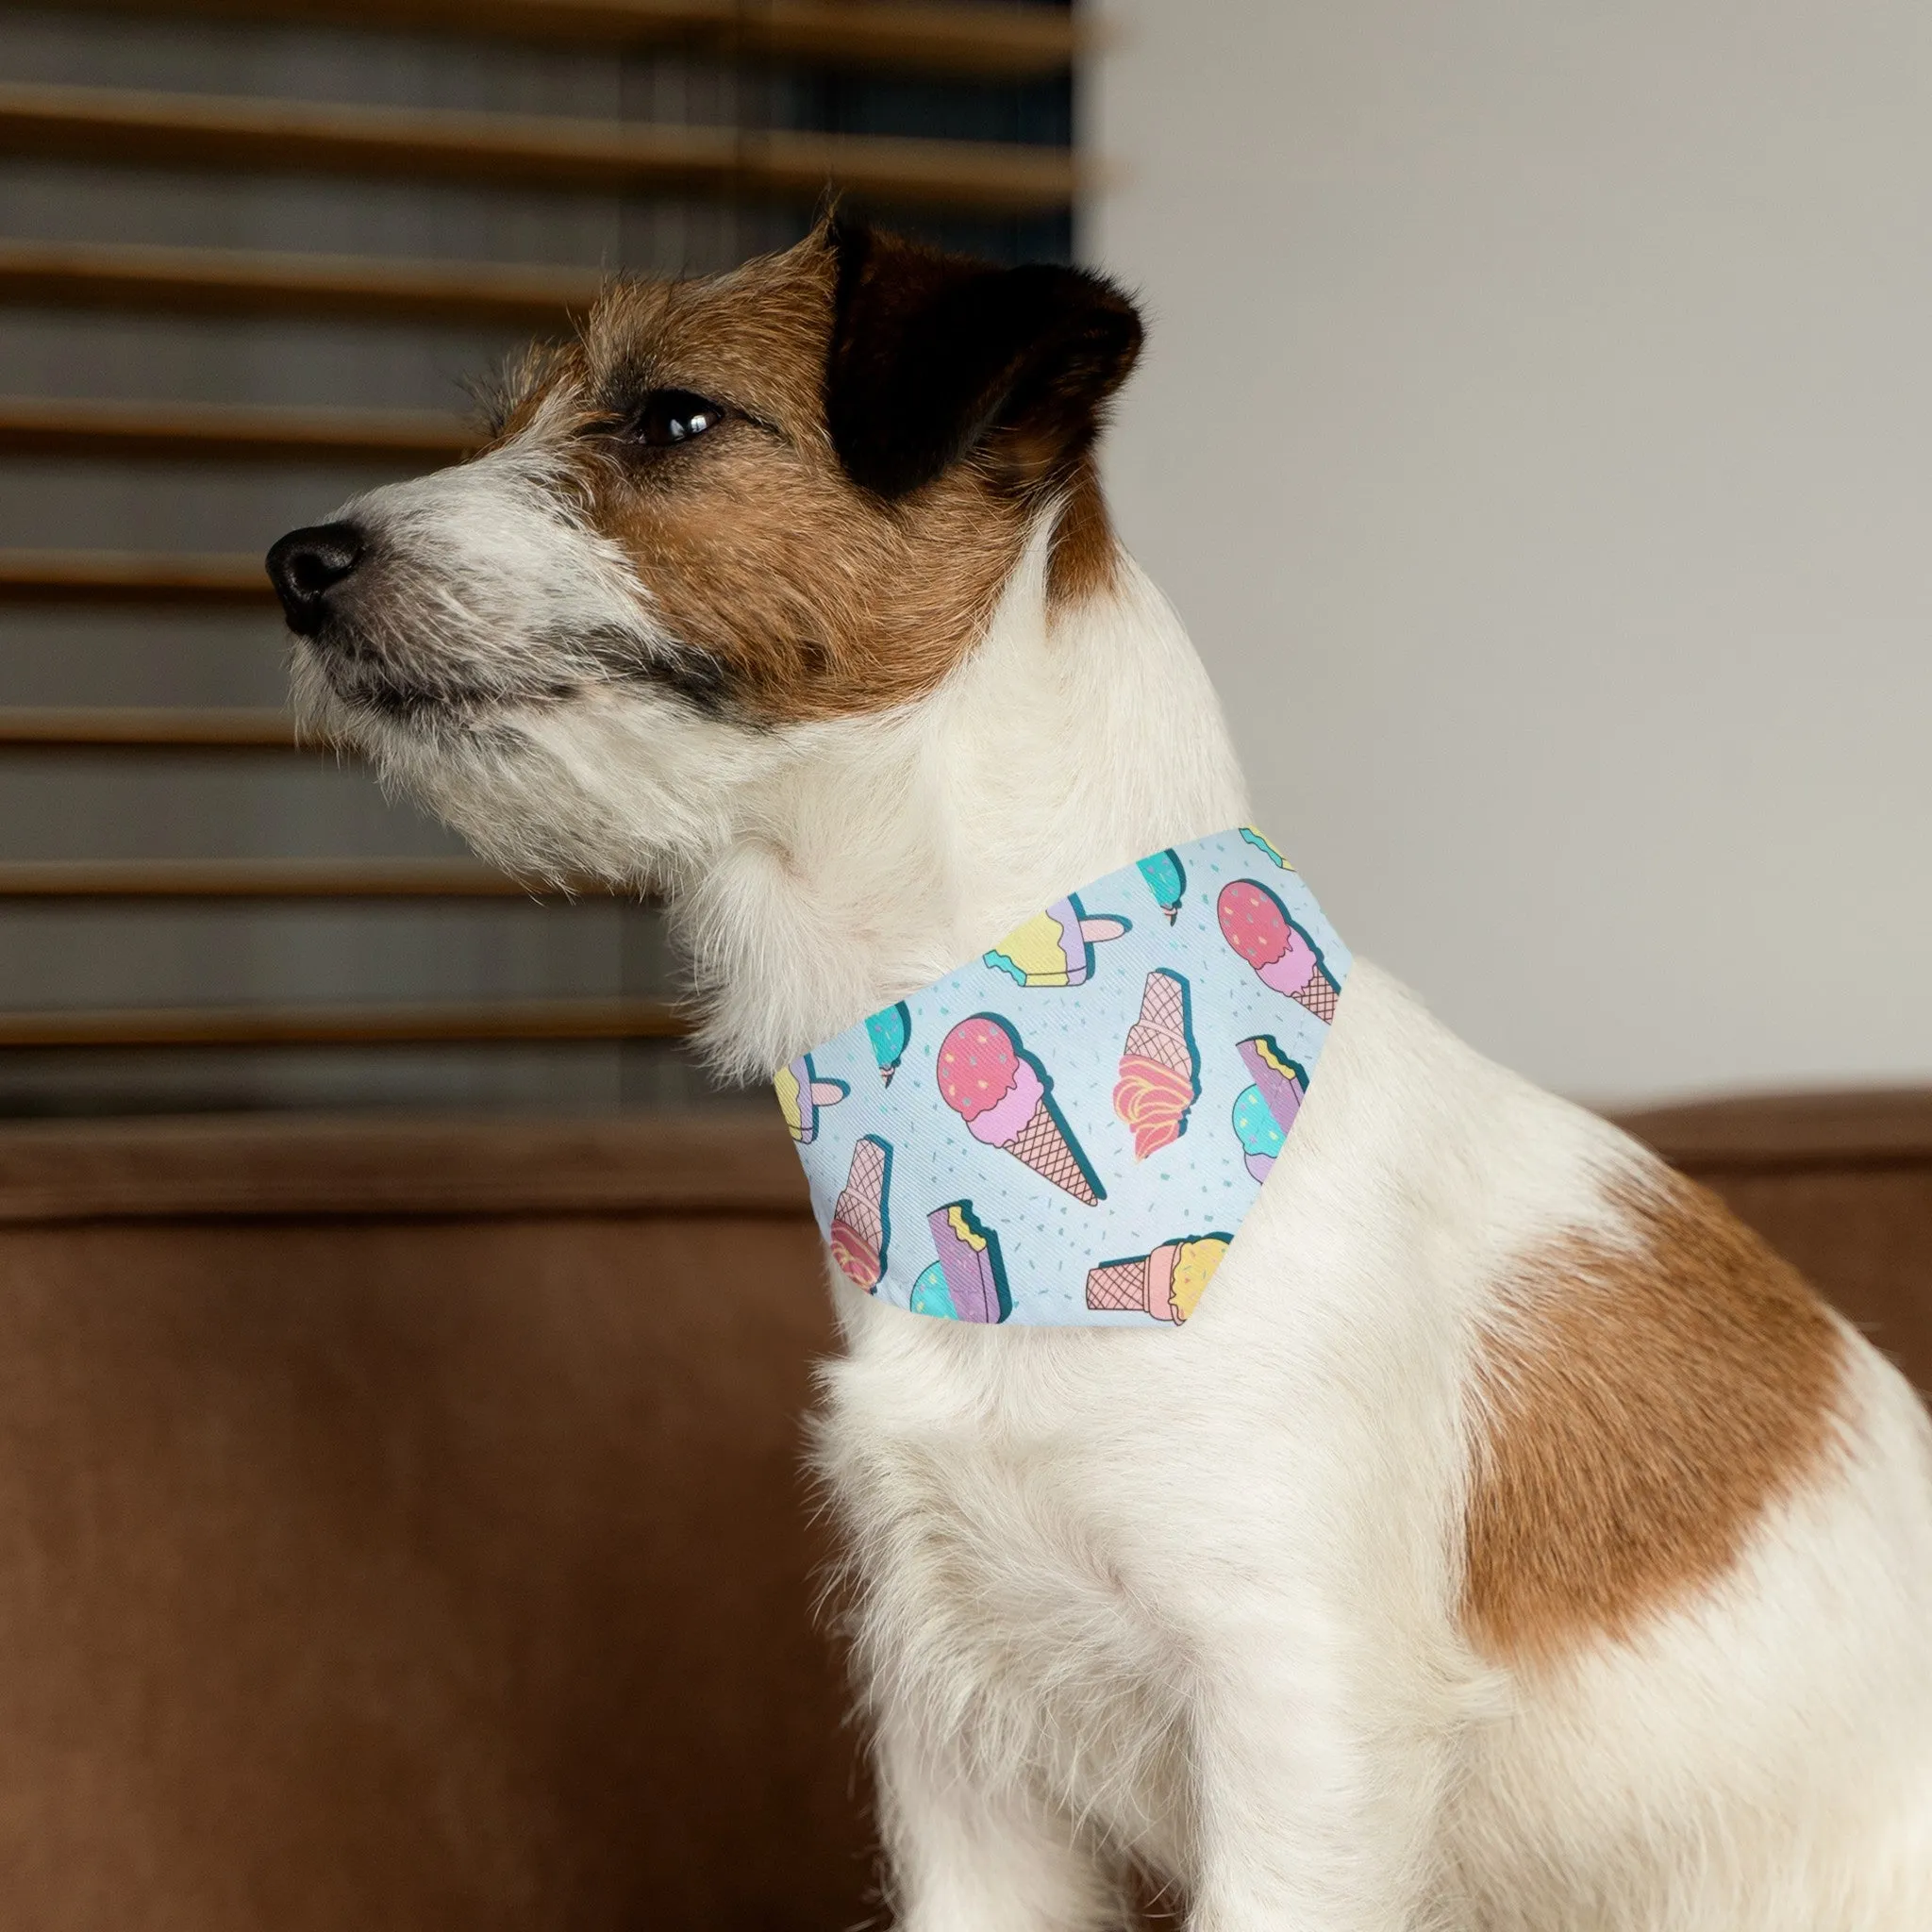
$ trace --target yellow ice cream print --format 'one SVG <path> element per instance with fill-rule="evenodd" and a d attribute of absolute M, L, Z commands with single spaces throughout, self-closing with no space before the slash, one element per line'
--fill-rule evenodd
<path fill-rule="evenodd" d="M 955 1237 L 970 1248 L 982 1252 L 988 1248 L 987 1238 L 966 1217 L 962 1210 L 964 1204 L 952 1204 L 944 1209 L 947 1224 Z"/>
<path fill-rule="evenodd" d="M 1254 826 L 1241 826 L 1240 835 L 1245 841 L 1264 854 L 1280 869 L 1291 872 L 1295 870 L 1289 859 L 1262 834 Z"/>
<path fill-rule="evenodd" d="M 1218 1233 L 1163 1242 L 1147 1255 L 1104 1262 L 1087 1271 L 1085 1305 L 1091 1309 L 1144 1313 L 1158 1321 L 1180 1324 L 1190 1318 L 1231 1243 L 1231 1235 Z"/>
<path fill-rule="evenodd" d="M 808 1144 L 817 1137 L 820 1111 L 846 1098 L 850 1090 L 843 1081 L 818 1078 L 809 1055 L 801 1055 L 774 1074 L 774 1086 L 782 1115 L 794 1142 Z"/>
<path fill-rule="evenodd" d="M 801 1082 L 790 1065 L 780 1069 L 774 1076 L 774 1083 L 782 1115 L 794 1141 L 802 1138 L 803 1115 L 801 1105 Z"/>
<path fill-rule="evenodd" d="M 1115 916 L 1088 916 L 1076 897 L 1069 896 L 1025 921 L 985 955 L 983 963 L 1004 973 L 1024 987 L 1075 987 L 1085 983 L 1092 971 L 1094 944 L 1120 939 L 1129 930 L 1128 921 Z"/>
<path fill-rule="evenodd" d="M 1175 1320 L 1184 1322 L 1191 1316 L 1230 1245 L 1227 1238 L 1214 1235 L 1181 1243 L 1175 1257 L 1170 1293 Z"/>
<path fill-rule="evenodd" d="M 1007 936 L 996 949 L 1026 985 L 1067 986 L 1071 980 L 1060 922 L 1044 911 L 1032 917 Z"/>

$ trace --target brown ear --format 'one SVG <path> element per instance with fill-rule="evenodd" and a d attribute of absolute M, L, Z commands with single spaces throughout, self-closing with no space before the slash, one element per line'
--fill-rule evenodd
<path fill-rule="evenodd" d="M 928 249 L 835 217 L 824 231 L 837 265 L 836 312 L 826 375 L 827 419 L 837 455 L 853 480 L 888 500 L 906 495 L 984 445 L 1005 458 L 1015 480 L 1029 485 L 1054 482 L 1068 474 L 1102 426 L 1106 403 L 1130 372 L 1143 335 L 1133 303 L 1106 278 L 1074 269 L 1043 264 L 1004 269 Z"/>

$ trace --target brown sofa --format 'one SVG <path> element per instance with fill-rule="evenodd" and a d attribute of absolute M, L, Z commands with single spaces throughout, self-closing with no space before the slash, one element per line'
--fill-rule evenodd
<path fill-rule="evenodd" d="M 0 1922 L 64 1932 L 306 1932 L 306 1928 L 844 1928 L 867 1917 L 873 1874 L 862 1788 L 835 1660 L 808 1612 L 818 1545 L 798 1465 L 811 1359 L 830 1340 L 816 1248 L 790 1147 L 763 1110 L 741 1117 L 565 1124 L 267 1120 L 7 1127 L 0 1147 Z M 1932 1094 L 1679 1108 L 1633 1123 L 1681 1164 L 1713 1182 L 1926 1383 L 1932 1383 Z"/>

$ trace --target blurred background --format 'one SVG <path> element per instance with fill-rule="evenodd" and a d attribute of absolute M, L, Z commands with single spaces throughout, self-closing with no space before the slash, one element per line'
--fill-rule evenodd
<path fill-rule="evenodd" d="M 1474 1044 L 1552 1088 L 1592 1102 L 1921 1080 L 1932 1074 L 1932 482 L 1931 15 L 1891 0 L 1546 6 L 1524 0 L 1355 0 L 1347 7 L 1104 0 L 1111 50 L 1095 63 L 1082 130 L 1121 176 L 1082 209 L 1080 246 L 1142 290 L 1154 326 L 1109 448 L 1113 502 L 1126 537 L 1182 609 L 1222 688 L 1269 824 L 1308 871 L 1351 942 L 1406 978 Z"/>
<path fill-rule="evenodd" d="M 1926 1387 L 1932 1386 L 1931 652 L 1932 14 L 1887 0 L 1635 0 L 1620 7 L 1423 0 L 0 0 L 0 1922 L 34 1932 L 841 1931 L 884 1924 L 861 1746 L 821 1587 L 831 1543 L 801 1472 L 814 1363 L 838 1344 L 798 1164 L 767 1093 L 717 1092 L 682 1047 L 674 965 L 649 906 L 532 901 L 355 767 L 292 744 L 264 547 L 368 484 L 451 461 L 474 434 L 467 390 L 520 341 L 569 329 L 609 271 L 708 272 L 797 237 L 828 180 L 878 219 L 996 258 L 1091 260 L 1136 290 L 1153 331 L 1105 454 L 1117 519 L 1201 644 L 1251 768 L 1259 820 L 1312 876 L 1342 929 L 1484 1050 L 1624 1121 L 1727 1201 Z"/>
<path fill-rule="evenodd" d="M 265 542 L 374 481 L 447 461 L 470 434 L 467 390 L 522 339 L 565 328 L 607 271 L 707 272 L 794 239 L 828 177 L 880 218 L 993 257 L 1091 259 L 1137 289 L 1154 329 L 1107 455 L 1122 528 L 1188 618 L 1235 718 L 1265 819 L 1311 872 L 1350 933 L 1483 1049 L 1589 1102 L 1909 1080 L 1932 1074 L 1932 908 L 1922 853 L 1932 809 L 1928 430 L 1932 261 L 1923 244 L 1932 30 L 1907 6 L 1593 9 L 1375 0 L 1343 9 L 1100 0 L 1081 56 L 1065 8 L 774 0 L 143 0 L 0 8 L 0 1111 L 21 1115 L 385 1105 L 602 1109 L 713 1100 L 675 1040 L 672 967 L 648 908 L 527 902 L 358 771 L 287 743 L 278 626 L 257 564 Z"/>
<path fill-rule="evenodd" d="M 0 1111 L 20 1115 L 398 1104 L 608 1109 L 709 1097 L 678 1046 L 658 917 L 639 906 L 532 904 L 409 807 L 386 805 L 364 772 L 290 745 L 279 624 L 259 563 L 266 544 L 374 482 L 452 460 L 471 434 L 469 390 L 529 335 L 565 331 L 608 272 L 708 273 L 798 238 L 829 179 L 898 225 L 1002 259 L 1067 258 L 1073 246 L 1072 38 L 1065 9 L 731 4 L 562 5 L 184 0 L 182 5 L 0 7 Z"/>

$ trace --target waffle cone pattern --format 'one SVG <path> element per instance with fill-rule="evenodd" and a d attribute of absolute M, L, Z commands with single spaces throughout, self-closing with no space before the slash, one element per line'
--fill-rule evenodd
<path fill-rule="evenodd" d="M 1331 1024 L 1339 1004 L 1340 991 L 1318 972 L 1308 984 L 1291 996 L 1324 1024 Z"/>
<path fill-rule="evenodd" d="M 1146 1310 L 1146 1259 L 1103 1265 L 1090 1270 L 1087 1276 L 1086 1294 L 1088 1306 L 1095 1310 Z"/>
<path fill-rule="evenodd" d="M 790 1062 L 778 1090 L 843 1293 L 869 1295 L 912 1317 L 986 1324 L 1134 1327 L 1153 1334 L 1215 1316 L 1218 1296 L 1238 1291 L 1217 1271 L 1263 1185 L 1291 1185 L 1275 1157 L 1291 1133 L 1334 1024 L 1351 957 L 1301 875 L 1257 832 L 1238 827 L 1164 849 L 1056 898 L 995 946 Z M 1011 892 L 1006 911 L 1024 908 L 1033 894 Z"/>
<path fill-rule="evenodd" d="M 1004 1143 L 1005 1149 L 1045 1179 L 1089 1207 L 1096 1205 L 1099 1197 L 1044 1100 L 1014 1139 Z"/>
<path fill-rule="evenodd" d="M 877 1245 L 883 1237 L 883 1196 L 887 1158 L 884 1147 L 874 1139 L 861 1138 L 855 1150 L 847 1183 L 835 1207 L 835 1217 L 845 1221 Z"/>
<path fill-rule="evenodd" d="M 1186 1036 L 1186 996 L 1181 982 L 1173 973 L 1158 970 L 1149 974 L 1144 984 L 1139 1018 L 1127 1036 L 1124 1050 L 1184 1072 L 1191 1071 L 1191 1056 Z"/>

